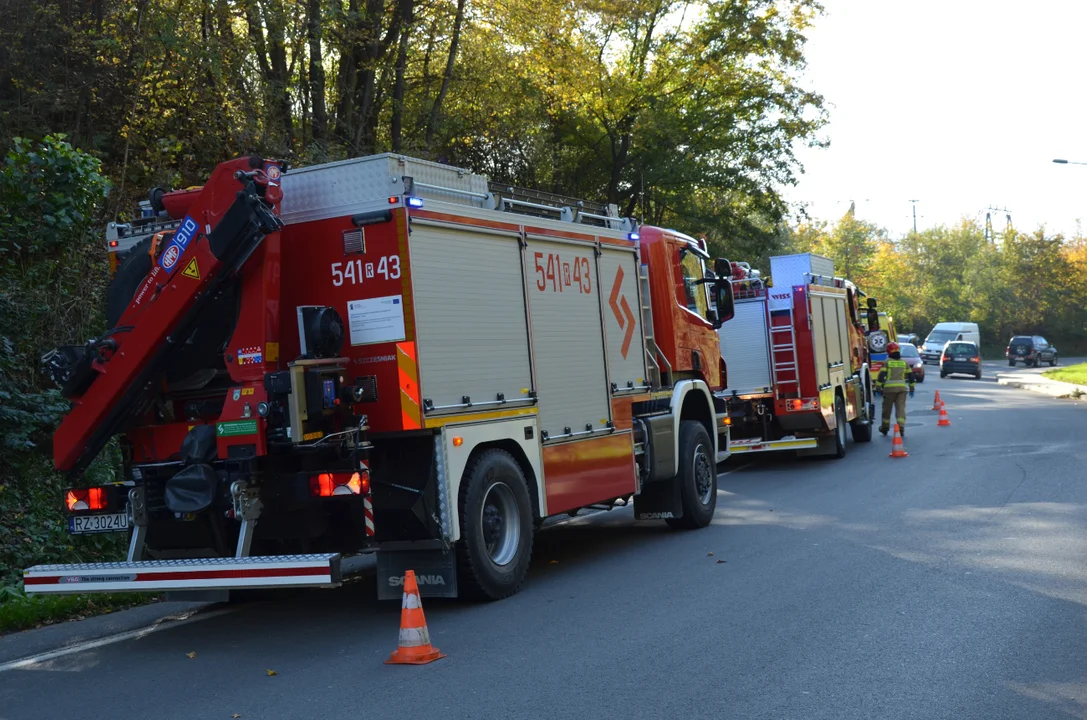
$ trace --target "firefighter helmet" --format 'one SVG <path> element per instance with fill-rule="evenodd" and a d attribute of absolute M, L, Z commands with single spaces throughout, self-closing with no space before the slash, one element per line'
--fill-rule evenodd
<path fill-rule="evenodd" d="M 900 347 L 898 343 L 891 341 L 887 346 L 887 353 L 894 353 L 900 351 Z"/>

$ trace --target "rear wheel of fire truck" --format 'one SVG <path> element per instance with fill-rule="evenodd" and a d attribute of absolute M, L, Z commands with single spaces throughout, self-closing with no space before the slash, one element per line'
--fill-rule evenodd
<path fill-rule="evenodd" d="M 500 449 L 489 449 L 476 454 L 465 470 L 460 489 L 460 513 L 461 539 L 457 545 L 459 581 L 462 595 L 487 600 L 498 600 L 514 594 L 520 587 L 528 570 L 533 544 L 533 510 L 523 470 L 509 453 Z"/>
<path fill-rule="evenodd" d="M 846 454 L 846 424 L 847 424 L 844 399 L 840 396 L 836 396 L 835 406 L 836 429 L 834 434 L 835 444 L 834 457 L 839 458 L 844 458 Z M 871 431 L 869 425 L 869 437 Z"/>
<path fill-rule="evenodd" d="M 717 480 L 716 465 L 710 437 L 706 429 L 700 422 L 687 420 L 680 423 L 679 447 L 679 473 L 673 481 L 679 483 L 683 516 L 679 518 L 669 518 L 665 520 L 669 526 L 679 529 L 695 529 L 707 526 L 713 518 L 717 499 Z"/>

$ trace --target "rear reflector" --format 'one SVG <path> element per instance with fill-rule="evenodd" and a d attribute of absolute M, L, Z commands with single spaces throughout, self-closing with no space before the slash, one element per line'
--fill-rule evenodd
<path fill-rule="evenodd" d="M 315 497 L 327 497 L 343 495 L 352 495 L 369 494 L 370 488 L 370 477 L 368 471 L 348 473 L 323 473 L 310 477 L 309 486 L 311 495 Z"/>
<path fill-rule="evenodd" d="M 76 512 L 92 510 L 103 510 L 107 508 L 108 504 L 106 494 L 103 488 L 97 487 L 98 488 L 78 489 L 68 489 L 65 493 L 65 500 L 68 512 Z"/>

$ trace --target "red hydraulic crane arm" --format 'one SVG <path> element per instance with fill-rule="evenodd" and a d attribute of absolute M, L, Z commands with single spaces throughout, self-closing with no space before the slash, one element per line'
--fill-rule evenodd
<path fill-rule="evenodd" d="M 227 280 L 236 275 L 265 237 L 283 227 L 275 213 L 282 193 L 278 184 L 281 164 L 252 157 L 220 163 L 202 189 L 195 191 L 178 228 L 114 328 L 104 336 L 88 342 L 72 370 L 66 386 L 74 407 L 54 434 L 54 457 L 56 468 L 73 474 L 83 471 L 112 436 L 122 431 L 129 420 L 148 406 L 171 352 L 188 338 L 200 309 L 216 298 Z"/>

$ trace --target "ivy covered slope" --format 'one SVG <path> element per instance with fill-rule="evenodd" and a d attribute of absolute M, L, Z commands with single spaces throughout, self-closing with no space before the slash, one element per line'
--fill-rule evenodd
<path fill-rule="evenodd" d="M 77 342 L 102 330 L 102 299 L 108 276 L 107 261 L 101 238 L 100 207 L 110 187 L 96 159 L 73 148 L 63 137 L 48 135 L 38 143 L 16 138 L 0 169 L 0 429 L 0 583 L 0 631 L 88 607 L 85 599 L 28 602 L 21 594 L 21 569 L 36 563 L 118 558 L 124 547 L 117 535 L 103 535 L 74 538 L 68 537 L 61 490 L 66 481 L 52 466 L 51 435 L 68 406 L 56 389 L 48 387 L 38 372 L 40 354 L 61 343 Z M 80 483 L 109 482 L 117 477 L 120 461 L 113 447 L 96 462 Z"/>

